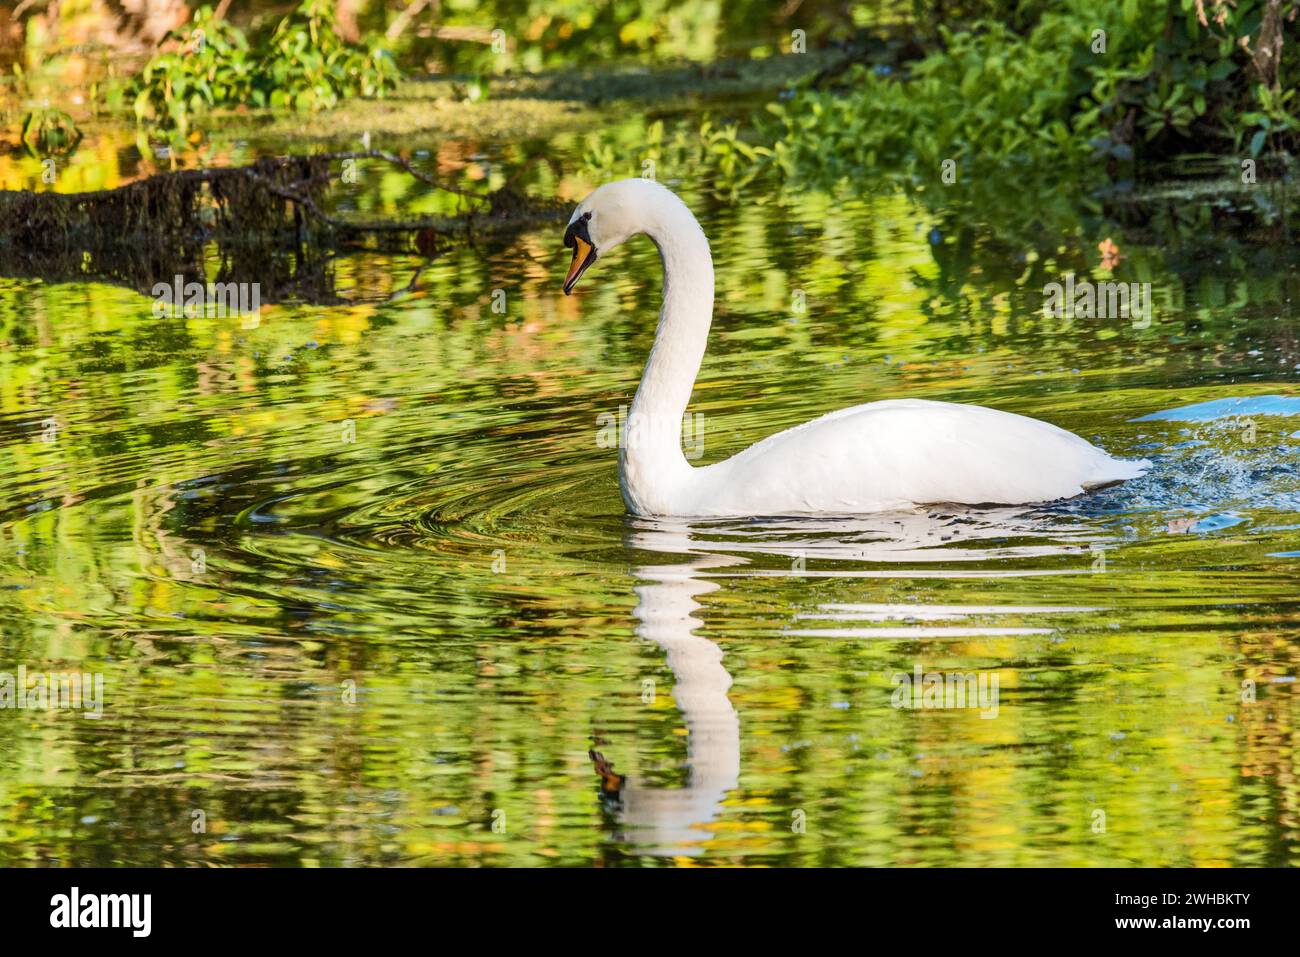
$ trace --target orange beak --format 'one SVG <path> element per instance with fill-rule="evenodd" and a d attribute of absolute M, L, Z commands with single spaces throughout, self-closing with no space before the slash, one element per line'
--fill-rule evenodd
<path fill-rule="evenodd" d="M 596 258 L 595 250 L 592 245 L 579 236 L 573 236 L 574 253 L 570 266 L 563 285 L 564 294 L 569 295 L 581 276 Z"/>

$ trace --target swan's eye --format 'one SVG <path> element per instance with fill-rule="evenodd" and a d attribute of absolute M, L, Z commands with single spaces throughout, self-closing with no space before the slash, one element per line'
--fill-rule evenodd
<path fill-rule="evenodd" d="M 590 246 L 591 240 L 589 235 L 588 226 L 592 218 L 592 213 L 588 210 L 571 223 L 566 230 L 564 238 L 564 247 L 569 248 L 574 248 L 575 237 L 583 240 Z"/>

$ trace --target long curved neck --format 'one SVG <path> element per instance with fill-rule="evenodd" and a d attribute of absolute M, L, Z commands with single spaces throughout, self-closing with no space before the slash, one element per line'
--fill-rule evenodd
<path fill-rule="evenodd" d="M 664 295 L 654 343 L 628 417 L 628 435 L 620 450 L 620 477 L 625 501 L 633 512 L 644 514 L 666 513 L 669 509 L 664 497 L 692 472 L 681 447 L 682 422 L 707 345 L 714 301 L 714 274 L 707 239 L 693 215 L 679 202 L 664 208 L 645 230 L 661 252 L 664 270 Z"/>

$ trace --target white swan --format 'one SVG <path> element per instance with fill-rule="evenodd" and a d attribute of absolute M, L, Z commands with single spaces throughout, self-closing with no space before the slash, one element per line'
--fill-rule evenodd
<path fill-rule="evenodd" d="M 577 206 L 563 240 L 575 252 L 563 288 L 567 295 L 594 261 L 635 235 L 646 233 L 660 249 L 664 267 L 664 299 L 654 343 L 620 443 L 620 485 L 627 508 L 635 515 L 719 517 L 875 512 L 927 504 L 1026 504 L 1058 500 L 1141 475 L 1150 462 L 1115 459 L 1076 435 L 1035 419 L 982 407 L 912 399 L 873 402 L 834 412 L 767 438 L 724 461 L 696 469 L 687 462 L 681 447 L 681 424 L 707 344 L 714 297 L 714 276 L 707 238 L 686 205 L 665 186 L 636 177 L 602 185 Z"/>

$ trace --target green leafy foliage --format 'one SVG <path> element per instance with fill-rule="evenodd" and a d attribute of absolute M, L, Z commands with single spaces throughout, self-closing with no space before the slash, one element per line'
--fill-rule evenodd
<path fill-rule="evenodd" d="M 1003 23 L 1025 18 L 1024 4 L 988 2 L 989 17 L 959 29 L 938 28 L 939 48 L 899 70 L 885 65 L 855 67 L 838 89 L 806 90 L 770 108 L 775 120 L 768 132 L 778 164 L 790 175 L 842 178 L 866 169 L 894 170 L 906 176 L 936 177 L 945 159 L 989 169 L 1009 167 L 1102 168 L 1133 160 L 1162 161 L 1193 152 L 1246 155 L 1294 150 L 1300 143 L 1300 102 L 1294 94 L 1295 60 L 1285 45 L 1276 88 L 1263 83 L 1251 61 L 1266 0 L 1241 0 L 1234 6 L 1220 0 L 1128 0 L 1112 7 L 1074 0 L 1041 15 L 1021 34 Z M 993 18 L 1000 5 L 1007 16 Z"/>
<path fill-rule="evenodd" d="M 154 55 L 136 80 L 131 91 L 137 119 L 185 135 L 193 117 L 212 108 L 244 105 L 314 111 L 331 107 L 347 96 L 381 97 L 396 85 L 399 75 L 390 55 L 374 43 L 364 48 L 344 42 L 337 34 L 331 5 L 320 0 L 307 0 L 281 21 L 266 41 L 253 46 L 241 30 L 222 19 L 215 18 L 210 7 L 199 8 L 187 28 L 168 34 L 176 47 Z"/>
<path fill-rule="evenodd" d="M 945 160 L 1002 163 L 1027 153 L 1051 153 L 1061 165 L 1075 165 L 1084 152 L 1070 125 L 1070 60 L 1049 26 L 1042 26 L 1026 41 L 998 24 L 990 24 L 979 33 L 942 31 L 945 48 L 913 65 L 910 78 L 901 83 L 891 68 L 859 66 L 848 76 L 848 91 L 810 92 L 770 107 L 777 121 L 775 148 L 780 165 L 790 173 L 816 170 L 838 178 L 860 168 L 892 164 L 902 169 L 917 165 L 936 171 Z"/>

